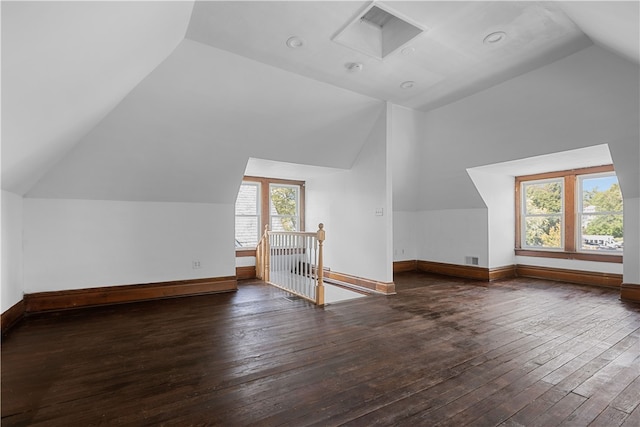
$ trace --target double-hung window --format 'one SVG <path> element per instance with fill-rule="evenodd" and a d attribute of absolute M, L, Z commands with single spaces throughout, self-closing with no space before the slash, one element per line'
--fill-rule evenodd
<path fill-rule="evenodd" d="M 623 228 L 623 200 L 618 181 L 612 166 L 608 165 L 590 168 L 516 177 L 516 254 L 520 255 L 616 262 L 621 262 L 624 243 Z"/>
<path fill-rule="evenodd" d="M 304 182 L 300 181 L 254 177 L 245 177 L 240 187 L 235 204 L 235 238 L 237 250 L 254 250 L 267 224 L 272 231 L 304 231 Z"/>
<path fill-rule="evenodd" d="M 623 233 L 623 201 L 616 174 L 609 173 L 599 174 L 579 176 L 579 231 L 579 245 L 578 250 L 591 251 L 621 252 L 624 244 Z"/>
<path fill-rule="evenodd" d="M 563 241 L 564 218 L 563 205 L 564 183 L 562 179 L 552 179 L 548 180 L 539 180 L 524 182 L 522 184 L 523 204 L 521 229 L 522 235 L 522 244 L 523 248 L 540 249 L 549 249 L 560 250 L 564 248 Z"/>
<path fill-rule="evenodd" d="M 300 231 L 300 215 L 299 211 L 300 207 L 300 185 L 276 184 L 271 183 L 269 187 L 270 219 L 270 229 L 274 231 Z"/>
<path fill-rule="evenodd" d="M 260 227 L 261 223 L 260 206 L 260 182 L 243 182 L 240 187 L 237 197 L 235 207 L 235 242 L 236 248 L 255 248 L 258 242 L 261 231 Z"/>

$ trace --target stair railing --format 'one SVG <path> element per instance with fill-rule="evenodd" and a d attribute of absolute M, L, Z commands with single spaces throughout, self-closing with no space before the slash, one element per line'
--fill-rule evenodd
<path fill-rule="evenodd" d="M 290 232 L 270 231 L 267 225 L 256 250 L 256 276 L 268 283 L 321 306 L 324 305 L 323 258 L 323 246 L 325 238 L 324 225 L 321 223 L 317 232 Z"/>

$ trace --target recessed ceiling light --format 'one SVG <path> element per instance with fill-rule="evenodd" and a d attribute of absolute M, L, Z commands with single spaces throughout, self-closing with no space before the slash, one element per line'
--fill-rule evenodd
<path fill-rule="evenodd" d="M 356 73 L 362 71 L 363 67 L 363 64 L 361 63 L 346 63 L 345 66 L 349 72 Z"/>
<path fill-rule="evenodd" d="M 507 34 L 505 32 L 501 31 L 497 31 L 489 34 L 483 39 L 483 43 L 489 45 L 498 43 L 502 41 L 506 38 Z"/>
<path fill-rule="evenodd" d="M 291 48 L 293 48 L 293 49 L 302 47 L 304 45 L 304 41 L 303 40 L 296 36 L 292 36 L 286 41 L 286 45 Z"/>
<path fill-rule="evenodd" d="M 413 81 L 406 81 L 402 83 L 401 82 L 400 87 L 403 89 L 410 89 L 414 87 L 415 86 L 415 82 Z"/>
<path fill-rule="evenodd" d="M 407 55 L 407 56 L 412 54 L 415 52 L 415 48 L 411 46 L 409 46 L 402 49 L 401 52 L 403 55 Z"/>

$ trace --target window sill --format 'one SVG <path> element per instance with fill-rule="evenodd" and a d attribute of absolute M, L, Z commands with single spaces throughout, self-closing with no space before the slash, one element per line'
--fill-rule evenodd
<path fill-rule="evenodd" d="M 589 261 L 615 263 L 623 263 L 623 255 L 617 254 L 608 254 L 592 253 L 576 252 L 554 251 L 545 251 L 525 249 L 521 249 L 515 248 L 515 255 L 522 256 L 537 257 Z"/>

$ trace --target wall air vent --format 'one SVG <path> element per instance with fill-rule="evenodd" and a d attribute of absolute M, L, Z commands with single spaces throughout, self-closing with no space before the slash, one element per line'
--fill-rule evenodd
<path fill-rule="evenodd" d="M 406 18 L 402 18 L 395 12 L 379 3 L 374 3 L 369 6 L 352 21 L 333 37 L 333 41 L 360 52 L 379 59 L 383 59 L 403 46 L 427 29 L 416 23 L 412 23 Z"/>

